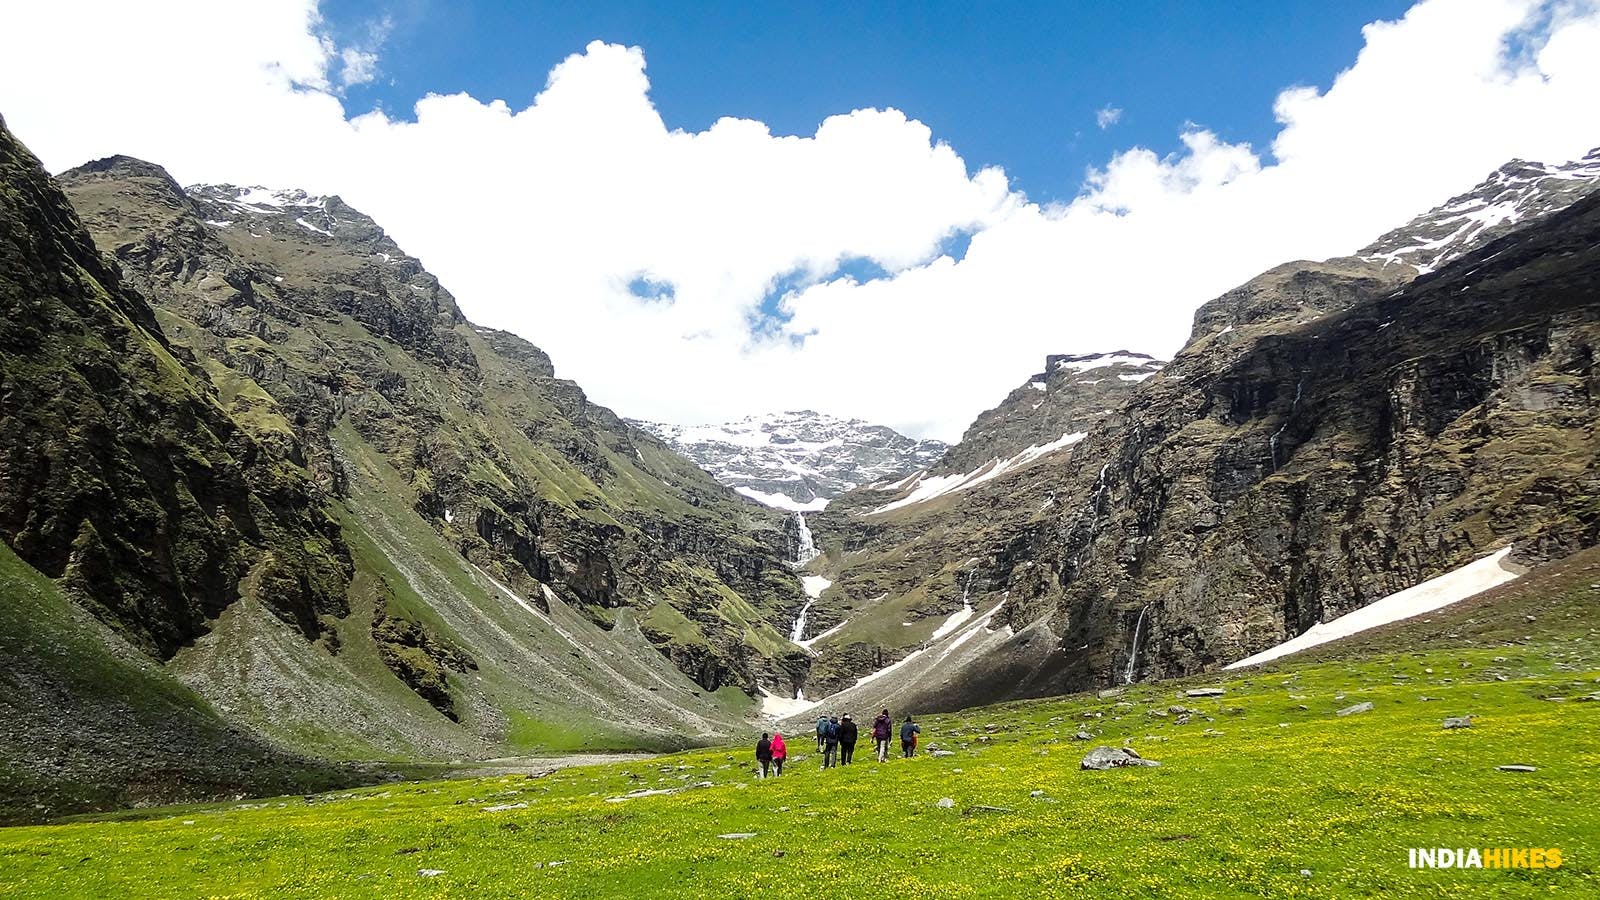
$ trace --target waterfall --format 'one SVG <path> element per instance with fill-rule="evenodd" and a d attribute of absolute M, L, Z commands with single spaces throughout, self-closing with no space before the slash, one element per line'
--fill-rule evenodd
<path fill-rule="evenodd" d="M 1272 471 L 1276 472 L 1278 468 L 1277 450 L 1280 437 L 1287 428 L 1297 409 L 1302 396 L 1303 380 L 1297 381 L 1296 393 L 1284 422 L 1273 434 L 1269 440 L 1269 449 Z"/>
<path fill-rule="evenodd" d="M 809 611 L 816 600 L 813 598 L 807 601 L 801 609 L 792 627 L 790 638 L 792 642 L 798 643 L 803 639 L 805 627 Z"/>
<path fill-rule="evenodd" d="M 797 556 L 794 562 L 795 566 L 802 566 L 819 555 L 812 533 L 802 512 L 795 512 L 798 536 Z"/>
<path fill-rule="evenodd" d="M 1148 604 L 1143 607 L 1137 620 L 1125 676 L 1125 684 L 1132 684 L 1134 680 L 1140 643 L 1140 639 L 1149 608 Z"/>

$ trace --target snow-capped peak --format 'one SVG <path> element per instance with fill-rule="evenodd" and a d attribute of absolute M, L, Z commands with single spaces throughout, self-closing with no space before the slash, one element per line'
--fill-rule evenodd
<path fill-rule="evenodd" d="M 1519 224 L 1567 206 L 1600 185 L 1600 147 L 1581 159 L 1558 165 L 1512 159 L 1471 190 L 1451 199 L 1400 228 L 1386 234 L 1357 254 L 1363 260 L 1410 266 L 1422 275 L 1510 231 Z"/>
<path fill-rule="evenodd" d="M 812 511 L 822 508 L 826 501 L 856 486 L 897 478 L 937 461 L 947 448 L 939 441 L 911 439 L 884 426 L 805 410 L 751 416 L 724 424 L 684 425 L 639 421 L 630 423 L 659 437 L 712 474 L 719 481 L 764 504 L 789 511 Z"/>

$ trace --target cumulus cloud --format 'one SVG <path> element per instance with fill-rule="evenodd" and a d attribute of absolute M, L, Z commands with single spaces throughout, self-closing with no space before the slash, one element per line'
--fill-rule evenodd
<path fill-rule="evenodd" d="M 1096 111 L 1096 124 L 1101 130 L 1105 130 L 1119 122 L 1123 114 L 1123 110 L 1113 105 L 1108 105 Z"/>
<path fill-rule="evenodd" d="M 0 113 L 56 169 L 119 151 L 163 163 L 182 181 L 254 182 L 336 193 L 374 217 L 449 286 L 475 321 L 517 331 L 550 351 L 561 371 L 625 414 L 677 422 L 809 406 L 949 439 L 1041 364 L 1044 354 L 1128 348 L 1170 355 L 1182 341 L 1197 304 L 1285 259 L 1340 255 L 1475 182 L 1509 157 L 1568 160 L 1600 141 L 1588 109 L 1600 92 L 1600 14 L 1592 4 L 1535 5 L 1531 0 L 1426 0 L 1397 21 L 1369 24 L 1361 53 L 1327 90 L 1287 88 L 1274 106 L 1281 128 L 1269 149 L 1228 142 L 1201 128 L 1186 129 L 1176 154 L 1131 147 L 1089 174 L 1076 201 L 1051 207 L 1028 202 L 997 169 L 972 170 L 924 125 L 892 109 L 841 111 L 808 135 L 774 135 L 763 123 L 728 117 L 697 133 L 667 128 L 653 106 L 641 50 L 595 42 L 555 67 L 531 104 L 430 94 L 405 122 L 377 112 L 351 117 L 337 93 L 353 69 L 345 51 L 325 38 L 314 1 L 271 4 L 172 3 L 136 13 L 112 4 L 31 4 L 12 13 L 20 40 L 0 60 Z M 356 65 L 354 78 L 376 70 L 377 55 Z"/>

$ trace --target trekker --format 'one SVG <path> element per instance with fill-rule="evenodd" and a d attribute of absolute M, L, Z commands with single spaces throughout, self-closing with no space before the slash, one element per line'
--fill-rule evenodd
<path fill-rule="evenodd" d="M 829 768 L 836 765 L 838 746 L 838 732 L 839 724 L 837 716 L 829 718 L 824 727 L 824 768 Z"/>
<path fill-rule="evenodd" d="M 840 762 L 845 766 L 852 762 L 854 748 L 858 738 L 858 727 L 849 714 L 845 714 L 838 728 L 838 739 L 840 747 Z"/>
<path fill-rule="evenodd" d="M 913 720 L 912 716 L 908 714 L 900 729 L 901 742 L 904 758 L 912 758 L 916 749 L 917 737 L 922 729 Z"/>
<path fill-rule="evenodd" d="M 893 722 L 886 707 L 873 721 L 872 731 L 878 762 L 885 762 L 889 752 L 889 746 L 893 728 Z"/>
<path fill-rule="evenodd" d="M 817 747 L 819 753 L 825 750 L 825 735 L 828 729 L 829 723 L 829 719 L 825 714 L 818 718 L 816 725 L 816 729 Z"/>
<path fill-rule="evenodd" d="M 772 761 L 776 776 L 781 776 L 787 753 L 786 743 L 781 733 L 775 733 L 771 741 L 770 748 L 772 756 Z"/>
<path fill-rule="evenodd" d="M 764 732 L 755 749 L 756 758 L 760 766 L 760 777 L 764 779 L 768 776 L 770 766 L 773 760 L 773 749 L 769 734 Z"/>

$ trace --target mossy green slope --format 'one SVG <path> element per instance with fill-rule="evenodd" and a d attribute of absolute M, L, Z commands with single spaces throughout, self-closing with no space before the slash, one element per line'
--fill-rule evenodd
<path fill-rule="evenodd" d="M 1600 681 L 1600 555 L 1592 551 L 1422 621 L 1403 623 L 1264 668 L 1214 679 L 1137 685 L 1119 693 L 1020 702 L 923 719 L 924 755 L 821 772 L 803 736 L 791 742 L 795 756 L 782 779 L 753 780 L 748 748 L 704 751 L 546 775 L 406 785 L 248 803 L 149 811 L 133 817 L 0 831 L 0 860 L 12 876 L 0 892 L 19 897 L 103 895 L 343 897 L 836 896 L 856 890 L 938 897 L 1091 896 L 1143 897 L 1600 896 L 1600 817 L 1589 780 L 1600 761 L 1600 730 L 1594 727 Z M 1406 866 L 1410 847 L 1555 847 L 1563 863 L 1556 869 L 1411 870 Z M 1128 744 L 1162 766 L 1087 773 L 1077 764 L 1090 746 Z M 1470 729 L 1446 730 L 1444 716 L 1475 715 Z M 1186 688 L 1223 686 L 1222 697 L 1190 698 Z M 1373 711 L 1342 717 L 1336 711 L 1363 701 Z M 1535 772 L 1499 771 L 1507 764 L 1534 765 Z M 675 792 L 615 800 L 643 789 Z"/>

